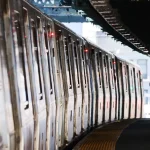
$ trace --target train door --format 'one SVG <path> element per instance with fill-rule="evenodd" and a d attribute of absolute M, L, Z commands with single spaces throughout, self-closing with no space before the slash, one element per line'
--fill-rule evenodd
<path fill-rule="evenodd" d="M 93 63 L 94 65 L 95 59 L 95 50 L 93 49 L 91 49 L 90 65 L 89 68 L 90 74 L 90 78 L 91 92 L 92 99 L 91 100 L 91 125 L 94 126 L 95 125 L 95 121 L 96 109 L 96 88 L 95 81 L 96 83 L 94 68 Z"/>
<path fill-rule="evenodd" d="M 109 81 L 110 87 L 109 85 L 110 89 L 110 98 L 111 96 L 110 101 L 111 99 L 110 104 L 110 120 L 113 121 L 115 120 L 115 114 L 116 113 L 115 110 L 116 112 L 115 107 L 116 102 L 115 104 L 116 99 L 115 90 L 114 76 L 113 63 L 112 58 L 109 58 L 108 62 L 109 60 Z"/>
<path fill-rule="evenodd" d="M 16 144 L 17 137 L 23 139 L 23 133 L 25 129 L 24 123 L 23 126 L 23 131 L 22 128 L 22 122 L 21 118 L 23 107 L 25 107 L 25 103 L 26 99 L 24 97 L 23 101 L 20 97 L 20 89 L 18 83 L 18 79 L 22 78 L 18 78 L 18 74 L 23 70 L 20 71 L 18 66 L 19 62 L 17 61 L 16 63 L 16 52 L 18 52 L 17 59 L 18 61 L 19 55 L 19 46 L 23 49 L 24 48 L 19 45 L 18 45 L 17 35 L 16 26 L 15 20 L 17 19 L 17 22 L 20 21 L 20 13 L 13 9 L 12 6 L 7 0 L 5 3 L 0 3 L 4 5 L 4 9 L 2 6 L 0 14 L 1 15 L 0 20 L 4 15 L 4 19 L 1 23 L 0 26 L 0 30 L 2 30 L 3 26 L 2 26 L 4 22 L 4 31 L 0 31 L 0 40 L 2 40 L 2 34 L 2 33 L 6 34 L 3 37 L 5 39 L 4 43 L 6 44 L 5 46 L 6 50 L 6 54 L 3 55 L 3 57 L 7 56 L 8 70 L 8 71 L 8 75 L 6 70 L 6 79 L 4 75 L 4 81 L 6 81 L 7 82 L 3 84 L 8 84 L 8 86 L 4 86 L 4 87 L 8 87 L 8 91 L 5 91 L 8 95 L 6 99 L 6 106 L 11 108 L 6 109 L 7 111 L 9 110 L 8 114 L 6 115 L 11 115 L 6 119 L 9 119 L 8 123 L 12 123 L 13 124 L 8 124 L 8 129 L 11 129 L 11 132 L 12 136 L 11 136 L 7 133 L 6 132 L 4 137 L 3 135 L 6 130 L 5 126 L 3 131 L 0 131 L 1 144 L 6 144 L 7 136 L 10 141 L 9 141 L 8 145 L 4 145 L 11 149 L 11 143 L 12 145 L 12 149 L 23 149 L 23 140 L 17 143 Z M 1 114 L 3 112 L 4 108 L 1 110 Z M 1 149 L 3 149 L 3 145 L 1 145 Z M 11 102 L 7 99 L 8 98 L 10 98 Z M 32 144 L 28 143 L 30 144 L 32 150 Z M 1 126 L 4 125 L 2 122 Z M 33 135 L 30 139 L 32 140 Z M 7 77 L 9 78 L 7 81 Z M 0 84 L 2 87 L 2 83 Z M 9 86 L 10 84 L 10 88 L 9 90 Z M 3 96 L 1 92 L 1 96 Z M 22 37 L 18 37 L 21 38 L 22 40 Z M 0 43 L 0 44 L 4 44 L 3 43 Z M 1 104 L 3 105 L 2 101 Z M 1 11 L 4 10 L 4 12 Z M 23 31 L 20 29 L 19 29 L 19 30 Z M 1 51 L 2 53 L 2 48 Z M 9 93 L 6 92 L 11 92 Z"/>
<path fill-rule="evenodd" d="M 68 36 L 68 38 L 65 38 L 65 49 L 66 47 L 65 52 L 66 50 L 65 55 L 65 59 L 67 63 L 68 73 L 67 79 L 68 79 L 69 86 L 68 97 L 69 95 L 68 100 L 68 102 L 66 106 L 68 111 L 67 113 L 66 111 L 66 117 L 67 115 L 66 119 L 68 123 L 66 126 L 67 127 L 68 125 L 68 141 L 71 141 L 73 137 L 74 129 L 74 88 L 72 76 L 73 76 L 72 67 L 72 59 L 71 55 L 72 51 L 72 40 L 71 36 Z"/>
<path fill-rule="evenodd" d="M 61 58 L 62 57 L 61 52 L 64 48 L 63 37 L 62 32 L 60 29 L 58 32 L 56 28 L 55 30 L 56 33 L 53 33 L 52 31 L 51 35 L 55 36 L 53 37 L 54 39 L 56 38 L 56 42 L 55 49 L 52 49 L 53 55 L 52 59 L 52 63 L 54 74 L 55 86 L 56 106 L 56 149 L 63 146 L 65 141 L 65 131 L 66 133 L 65 124 L 65 107 L 64 88 L 65 88 L 63 84 L 63 73 L 64 73 L 63 69 L 63 65 L 64 63 Z M 50 44 L 52 45 L 54 41 L 53 42 L 51 37 Z M 55 34 L 59 35 L 56 37 Z"/>
<path fill-rule="evenodd" d="M 81 73 L 79 69 L 79 55 L 80 51 L 78 44 L 79 46 L 79 42 L 78 40 L 76 41 L 71 41 L 72 45 L 71 50 L 72 55 L 71 59 L 72 65 L 73 78 L 74 92 L 75 101 L 74 114 L 74 131 L 76 135 L 80 134 L 81 130 L 81 119 L 82 99 L 81 82 L 80 73 Z"/>
<path fill-rule="evenodd" d="M 137 108 L 136 110 L 137 106 L 137 85 L 136 87 L 137 83 L 137 80 L 136 77 L 137 79 L 136 74 L 137 69 L 136 71 L 137 68 L 133 68 L 133 76 L 134 80 L 133 78 L 134 82 L 133 84 L 134 88 L 134 95 L 135 93 L 134 97 L 135 95 L 134 102 L 134 109 L 133 107 L 134 111 L 134 118 L 136 118 L 136 114 Z"/>
<path fill-rule="evenodd" d="M 11 142 L 10 132 L 9 130 L 11 129 L 12 134 L 14 129 L 13 123 L 14 125 L 12 110 L 12 106 L 10 100 L 11 100 L 10 95 L 10 90 L 8 78 L 6 63 L 6 61 L 4 65 L 3 62 L 5 61 L 0 52 L 0 98 L 1 96 L 0 105 L 0 137 L 0 150 L 3 150 L 4 147 L 8 147 L 8 149 L 16 150 L 15 149 L 15 145 L 13 140 Z M 0 38 L 0 50 L 5 50 L 2 47 L 2 42 L 1 37 Z M 14 135 L 12 135 L 12 140 L 13 138 L 14 140 Z M 1 31 L 0 32 L 0 36 L 1 36 Z M 5 71 L 5 76 L 3 76 L 4 74 Z M 7 113 L 8 111 L 9 113 L 9 114 Z M 12 127 L 10 126 L 11 124 L 12 126 Z M 7 88 L 9 89 L 6 89 Z M 6 96 L 7 95 L 9 96 Z"/>
<path fill-rule="evenodd" d="M 122 77 L 121 79 L 122 75 L 122 65 L 121 61 L 117 60 L 117 75 L 118 89 L 118 95 L 119 93 L 118 97 L 119 95 L 118 99 L 119 97 L 118 106 L 118 118 L 119 120 L 123 118 L 122 113 L 122 102 L 123 98 L 122 93 Z"/>
<path fill-rule="evenodd" d="M 136 69 L 138 68 L 133 68 L 133 72 L 134 84 L 133 82 L 135 89 L 134 87 L 135 91 L 134 93 L 135 95 L 135 101 L 134 106 L 135 104 L 134 113 L 135 116 L 133 117 L 136 118 L 137 108 L 137 82 Z"/>
<path fill-rule="evenodd" d="M 29 71 L 27 61 L 27 56 L 26 47 L 24 47 L 24 42 L 25 42 L 23 38 L 24 37 L 22 27 L 21 29 L 21 24 L 24 23 L 19 20 L 21 20 L 19 12 L 15 11 L 14 16 L 14 30 L 17 32 L 14 32 L 15 48 L 14 57 L 15 55 L 16 65 L 16 69 L 19 93 L 20 105 L 20 109 L 19 113 L 21 114 L 22 132 L 23 144 L 23 149 L 27 150 L 29 149 L 33 149 L 34 137 L 34 127 L 32 103 L 31 94 L 31 89 L 29 77 Z M 25 18 L 24 18 L 25 20 L 27 19 Z M 28 12 L 23 12 L 26 13 Z M 24 13 L 23 15 L 25 15 Z"/>
<path fill-rule="evenodd" d="M 36 32 L 35 22 L 32 20 L 31 26 L 28 20 L 32 18 L 29 18 L 28 15 L 29 13 L 25 7 L 23 10 L 24 32 L 25 32 L 24 38 L 25 36 L 25 45 L 26 53 L 29 54 L 25 56 L 27 56 L 27 61 L 29 70 L 29 74 L 31 89 L 31 97 L 34 104 L 35 105 L 32 105 L 34 109 L 33 108 L 34 122 L 34 148 L 38 148 L 39 140 L 39 136 L 40 132 L 39 129 L 39 125 L 38 108 L 38 100 L 39 100 L 37 96 L 35 80 L 34 68 L 33 63 L 33 57 L 32 55 L 34 51 L 34 47 L 37 48 L 37 40 L 33 41 L 33 36 L 35 40 L 36 38 Z M 32 29 L 30 32 L 29 28 L 29 24 L 31 28 Z M 32 31 L 32 36 L 31 34 Z"/>
<path fill-rule="evenodd" d="M 54 47 L 55 46 L 48 42 L 51 42 L 52 34 L 51 36 L 52 28 L 51 30 L 52 23 L 51 25 L 46 23 L 43 20 L 43 26 L 42 24 L 43 29 L 41 29 L 42 35 L 44 37 L 42 37 L 40 42 L 41 52 L 42 66 L 43 72 L 48 72 L 45 74 L 43 74 L 44 78 L 45 95 L 46 99 L 47 113 L 47 149 L 55 150 L 55 130 L 56 124 L 55 126 L 56 106 L 55 96 L 54 85 L 53 74 L 51 61 L 51 57 L 52 53 L 51 51 Z"/>
<path fill-rule="evenodd" d="M 38 121 L 39 125 L 36 131 L 35 132 L 35 138 L 37 139 L 34 141 L 38 143 L 38 134 L 39 136 L 39 142 L 38 147 L 39 150 L 47 148 L 46 147 L 46 111 L 46 105 L 45 96 L 43 80 L 43 76 L 41 60 L 41 50 L 40 46 L 41 36 L 38 36 L 42 33 L 40 31 L 41 25 L 41 21 L 39 17 L 32 19 L 30 19 L 31 31 L 32 49 L 33 62 L 34 70 L 34 78 L 35 82 L 34 82 L 36 89 L 36 95 L 37 101 L 35 102 L 37 105 L 37 112 L 34 113 L 36 119 L 36 117 L 38 118 L 37 123 Z M 35 144 L 35 148 L 36 147 L 37 145 Z"/>
<path fill-rule="evenodd" d="M 110 111 L 110 92 L 109 89 L 110 91 L 109 86 L 108 69 L 108 56 L 104 55 L 102 55 L 103 65 L 103 71 L 104 83 L 105 93 L 104 108 L 104 122 L 109 122 L 109 118 L 110 119 L 109 117 Z"/>
<path fill-rule="evenodd" d="M 129 117 L 130 119 L 135 117 L 135 91 L 134 78 L 133 67 L 131 67 L 133 66 L 129 67 L 129 87 L 130 95 L 129 110 Z"/>
<path fill-rule="evenodd" d="M 114 74 L 113 73 L 114 79 L 115 93 L 115 120 L 118 120 L 118 89 L 117 78 L 116 65 L 116 61 L 113 57 L 112 62 L 113 66 L 113 70 Z"/>
<path fill-rule="evenodd" d="M 8 12 L 9 11 L 8 9 L 4 10 L 5 12 L 5 17 L 3 18 L 4 13 L 2 13 L 3 9 L 7 7 L 4 6 L 3 8 L 0 1 L 0 23 L 1 21 L 0 26 L 0 99 L 1 97 L 0 104 L 0 150 L 3 150 L 6 146 L 7 148 L 8 149 L 15 150 L 15 127 L 15 120 L 13 117 L 13 111 L 17 111 L 15 109 L 15 107 L 12 103 L 11 99 L 15 101 L 15 97 L 11 97 L 11 91 L 10 82 L 12 74 L 10 74 L 11 72 L 7 69 L 9 69 L 8 64 L 13 64 L 9 57 L 6 57 L 8 52 L 10 53 L 10 50 L 8 51 L 9 48 L 13 47 L 12 44 L 9 43 L 9 40 L 11 40 L 10 27 L 8 23 L 9 22 L 10 23 Z M 5 38 L 5 33 L 7 36 L 6 40 Z M 5 0 L 5 5 L 7 4 Z M 8 35 L 6 34 L 9 33 Z M 5 27 L 4 25 L 5 23 Z"/>
<path fill-rule="evenodd" d="M 90 65 L 91 67 L 90 63 L 91 65 L 90 59 L 91 55 L 90 57 L 90 52 L 89 47 L 87 42 L 83 47 L 85 54 L 84 52 L 85 56 L 85 66 L 87 74 L 87 80 L 88 94 L 88 127 L 91 128 L 92 126 L 92 122 L 91 117 L 92 119 L 92 112 L 91 114 L 92 108 L 92 94 L 91 90 L 92 92 L 91 81 L 91 72 Z"/>
<path fill-rule="evenodd" d="M 96 66 L 95 70 L 97 87 L 97 94 L 96 109 L 96 120 L 98 125 L 102 123 L 103 119 L 103 106 L 104 96 L 103 92 L 102 77 L 102 56 L 101 52 L 97 52 L 96 55 L 96 59 L 95 57 L 96 62 L 95 66 Z"/>
<path fill-rule="evenodd" d="M 124 85 L 123 83 L 124 87 L 124 95 L 123 110 L 123 118 L 126 119 L 128 118 L 129 106 L 129 95 L 128 91 L 129 93 L 128 88 L 128 82 L 127 67 L 125 63 L 123 66 L 123 81 Z"/>
<path fill-rule="evenodd" d="M 135 82 L 136 80 L 135 86 L 136 90 L 135 88 L 136 93 L 135 91 L 136 102 L 134 103 L 136 103 L 135 106 L 135 118 L 140 118 L 141 109 L 140 105 L 141 107 L 141 98 L 140 87 L 140 83 L 139 85 L 140 81 L 139 83 L 140 79 L 139 76 L 139 72 L 137 68 L 135 71 Z"/>
<path fill-rule="evenodd" d="M 139 84 L 140 90 L 139 88 L 140 92 L 140 98 L 141 102 L 140 109 L 140 118 L 144 117 L 143 116 L 143 104 L 144 106 L 143 102 L 144 104 L 143 97 L 143 87 L 142 76 L 140 70 L 138 71 L 139 77 Z"/>
<path fill-rule="evenodd" d="M 62 36 L 61 43 L 63 44 L 63 48 L 62 46 L 60 50 L 61 66 L 62 68 L 63 84 L 64 88 L 65 104 L 65 133 L 66 141 L 68 142 L 72 140 L 74 131 L 73 129 L 74 129 L 73 123 L 74 123 L 73 117 L 74 115 L 74 95 L 73 86 L 72 77 L 71 60 L 71 52 L 72 48 L 71 37 L 66 34 L 66 38 L 65 36 Z"/>
<path fill-rule="evenodd" d="M 82 92 L 82 115 L 81 119 L 82 125 L 82 130 L 85 131 L 87 129 L 88 125 L 88 98 L 89 100 L 88 93 L 88 88 L 87 73 L 88 73 L 86 67 L 86 53 L 89 51 L 84 50 L 83 45 L 80 46 L 78 45 L 79 48 L 77 49 L 80 49 L 79 57 L 80 65 L 81 78 Z"/>

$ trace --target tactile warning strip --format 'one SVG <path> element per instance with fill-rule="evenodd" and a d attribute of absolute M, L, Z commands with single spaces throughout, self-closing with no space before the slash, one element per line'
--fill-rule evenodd
<path fill-rule="evenodd" d="M 98 128 L 93 131 L 87 136 L 77 144 L 73 150 L 115 150 L 115 146 L 118 139 L 120 135 L 124 128 L 125 128 L 130 124 L 136 121 L 134 120 L 124 120 L 124 121 L 112 123 L 101 128 Z"/>

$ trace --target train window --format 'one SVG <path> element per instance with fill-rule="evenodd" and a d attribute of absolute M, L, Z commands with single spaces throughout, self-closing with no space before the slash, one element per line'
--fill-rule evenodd
<path fill-rule="evenodd" d="M 52 72 L 50 60 L 50 50 L 48 48 L 48 31 L 47 33 L 46 28 L 44 28 L 44 34 L 45 46 L 47 55 L 48 67 L 49 72 L 50 86 L 50 94 L 53 94 L 53 90 L 52 81 Z"/>
<path fill-rule="evenodd" d="M 80 117 L 80 106 L 79 108 L 78 117 Z"/>
<path fill-rule="evenodd" d="M 83 71 L 84 79 L 85 85 L 85 89 L 87 86 L 87 75 L 86 70 L 85 57 L 83 46 L 81 46 L 81 53 L 82 57 Z M 85 49 L 85 46 L 84 47 Z"/>
<path fill-rule="evenodd" d="M 50 61 L 50 55 L 49 57 L 50 53 L 48 50 L 47 54 L 48 68 L 49 72 L 50 86 L 50 94 L 53 94 L 53 89 L 52 80 L 52 76 L 51 72 L 52 72 Z"/>
<path fill-rule="evenodd" d="M 138 83 L 139 93 L 141 90 L 141 74 L 139 70 L 138 72 Z"/>
<path fill-rule="evenodd" d="M 45 47 L 47 51 L 48 49 L 48 34 L 45 27 L 44 28 L 44 35 Z"/>
<path fill-rule="evenodd" d="M 112 82 L 112 87 L 114 90 L 114 75 L 112 62 L 113 62 L 111 58 L 109 62 L 110 64 L 110 69 L 111 73 L 110 71 L 111 74 L 110 74 Z"/>
<path fill-rule="evenodd" d="M 124 70 L 125 76 L 124 74 L 125 81 L 126 91 L 128 91 L 128 81 L 127 68 L 128 67 L 124 66 Z"/>
<path fill-rule="evenodd" d="M 87 106 L 86 104 L 85 113 L 87 113 Z"/>
<path fill-rule="evenodd" d="M 40 61 L 39 63 L 40 59 L 39 58 L 38 45 L 37 32 L 36 27 L 34 21 L 32 21 L 31 24 L 32 37 L 34 49 L 34 53 L 35 61 L 36 62 L 35 65 L 36 73 L 35 74 L 37 79 L 36 82 L 38 89 L 37 90 L 39 91 L 37 91 L 39 95 L 39 99 L 42 100 L 42 85 L 41 76 L 40 65 Z"/>
<path fill-rule="evenodd" d="M 61 56 L 61 48 L 63 47 L 63 43 L 60 38 L 61 36 L 56 40 L 56 45 L 58 57 L 57 62 L 58 60 L 58 64 L 59 70 L 61 68 L 62 69 Z M 57 72 L 59 72 L 58 69 Z"/>
<path fill-rule="evenodd" d="M 68 65 L 66 65 L 69 75 L 69 89 L 72 89 L 72 84 L 71 75 L 71 71 L 70 60 L 69 49 L 68 45 L 69 43 L 66 37 L 64 40 L 64 42 L 65 46 L 64 44 L 65 49 L 66 63 Z"/>
<path fill-rule="evenodd" d="M 20 91 L 22 96 L 25 96 L 22 98 L 26 98 L 24 99 L 27 103 L 26 105 L 25 103 L 25 108 L 23 109 L 28 109 L 29 107 L 29 101 L 28 103 L 29 99 L 28 91 L 27 78 L 26 65 L 25 61 L 26 57 L 26 54 L 23 48 L 22 36 L 21 27 L 19 19 L 19 13 L 16 13 L 15 16 L 15 21 L 14 21 L 16 33 L 17 40 L 18 52 L 15 53 L 18 53 L 19 51 L 19 73 L 20 73 L 18 77 L 19 77 L 19 87 L 24 89 L 20 89 L 22 90 Z"/>
<path fill-rule="evenodd" d="M 131 84 L 130 88 L 133 93 L 134 91 L 134 80 L 133 69 L 130 70 L 131 75 L 130 79 L 131 79 L 130 83 L 131 81 L 130 85 Z"/>
<path fill-rule="evenodd" d="M 108 88 L 108 71 L 107 67 L 108 57 L 106 56 L 103 57 L 104 68 L 106 81 L 106 88 Z"/>
<path fill-rule="evenodd" d="M 134 92 L 137 90 L 137 82 L 136 71 L 134 67 L 132 73 L 133 71 L 133 80 Z"/>
<path fill-rule="evenodd" d="M 4 11 L 7 15 L 9 8 L 9 4 L 8 0 L 6 0 L 0 4 L 2 4 L 2 5 L 1 9 L 2 7 Z"/>
<path fill-rule="evenodd" d="M 85 85 L 85 89 L 87 86 L 87 79 L 86 68 L 85 61 L 83 61 L 84 73 L 84 77 Z"/>
<path fill-rule="evenodd" d="M 118 78 L 119 82 L 118 80 L 119 84 L 119 89 L 120 87 L 119 91 L 120 89 L 120 94 L 121 94 L 123 90 L 122 87 L 122 76 L 123 78 L 122 71 L 122 62 L 120 61 L 118 61 L 118 76 L 119 74 Z"/>
<path fill-rule="evenodd" d="M 82 60 L 86 59 L 84 57 L 84 52 L 85 46 L 82 46 L 81 44 L 81 50 Z"/>
<path fill-rule="evenodd" d="M 77 75 L 78 87 L 80 87 L 80 80 L 79 67 L 79 59 L 78 50 L 78 46 L 76 42 L 74 42 L 74 54 L 75 64 L 77 72 Z"/>
<path fill-rule="evenodd" d="M 130 90 L 133 91 L 132 85 L 133 87 L 132 83 L 133 85 L 132 76 L 132 70 L 130 70 Z"/>
<path fill-rule="evenodd" d="M 110 63 L 110 67 L 112 70 L 112 60 L 111 58 L 109 62 Z"/>
<path fill-rule="evenodd" d="M 141 80 L 140 75 L 141 75 L 139 70 L 138 75 L 138 83 L 139 93 L 141 90 Z"/>
<path fill-rule="evenodd" d="M 17 13 L 15 16 L 15 21 L 14 22 L 17 36 L 17 43 L 19 47 L 20 47 L 24 46 L 22 44 L 22 39 L 21 28 L 19 20 L 16 20 L 19 18 L 19 14 Z"/>
<path fill-rule="evenodd" d="M 70 121 L 72 121 L 72 109 L 70 112 Z"/>
<path fill-rule="evenodd" d="M 103 53 L 99 52 L 99 65 L 100 75 L 99 73 L 100 77 L 100 85 L 102 88 L 102 54 Z"/>
<path fill-rule="evenodd" d="M 97 73 L 96 73 L 98 77 L 99 88 L 100 86 L 100 77 L 99 73 L 100 75 L 99 64 L 99 57 L 98 53 L 94 54 L 96 55 L 96 60 L 97 66 L 96 64 L 97 68 Z"/>
<path fill-rule="evenodd" d="M 48 40 L 49 39 L 48 43 L 50 48 L 50 53 L 52 50 L 52 56 L 54 57 L 55 56 L 54 53 L 54 41 L 53 43 L 54 39 L 52 38 L 54 35 L 53 31 L 52 33 L 52 27 L 51 29 L 50 25 L 48 25 L 48 38 L 49 36 Z"/>
<path fill-rule="evenodd" d="M 54 135 L 54 123 L 52 121 L 52 138 Z"/>
<path fill-rule="evenodd" d="M 138 95 L 139 91 L 139 77 L 137 72 L 136 74 L 136 88 L 137 92 L 136 92 Z"/>
<path fill-rule="evenodd" d="M 24 6 L 23 8 L 23 17 L 24 23 L 26 23 L 28 18 L 28 13 L 26 8 Z"/>
<path fill-rule="evenodd" d="M 32 36 L 34 49 L 36 49 L 38 44 L 37 43 L 37 39 L 36 26 L 34 22 L 32 20 L 31 24 L 32 30 Z"/>
<path fill-rule="evenodd" d="M 37 16 L 37 28 L 39 29 L 41 25 L 41 20 L 39 16 Z"/>
<path fill-rule="evenodd" d="M 100 89 L 102 87 L 102 83 L 101 79 L 102 81 L 101 74 L 101 64 L 100 66 L 101 53 L 97 53 L 96 55 L 97 59 L 97 63 L 98 71 L 99 85 Z"/>
<path fill-rule="evenodd" d="M 116 67 L 117 65 L 115 59 L 113 57 L 112 61 L 113 67 L 113 73 L 114 83 L 114 87 L 116 83 Z"/>

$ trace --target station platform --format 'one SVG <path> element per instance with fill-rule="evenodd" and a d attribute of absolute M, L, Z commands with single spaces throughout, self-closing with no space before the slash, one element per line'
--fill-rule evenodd
<path fill-rule="evenodd" d="M 138 120 L 124 120 L 120 122 L 115 122 L 107 125 L 103 127 L 100 127 L 94 130 L 90 133 L 76 145 L 73 149 L 74 150 L 150 150 L 150 119 L 142 119 Z"/>

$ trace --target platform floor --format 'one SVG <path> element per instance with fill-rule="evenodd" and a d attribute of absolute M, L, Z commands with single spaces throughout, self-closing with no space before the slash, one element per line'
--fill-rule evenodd
<path fill-rule="evenodd" d="M 137 121 L 126 128 L 122 133 L 116 144 L 116 150 L 150 150 L 150 119 L 144 119 Z"/>
<path fill-rule="evenodd" d="M 76 145 L 73 149 L 74 150 L 150 150 L 150 119 L 142 119 L 140 120 L 125 120 L 120 122 L 116 122 L 105 126 L 100 128 L 98 128 L 93 131 Z"/>

